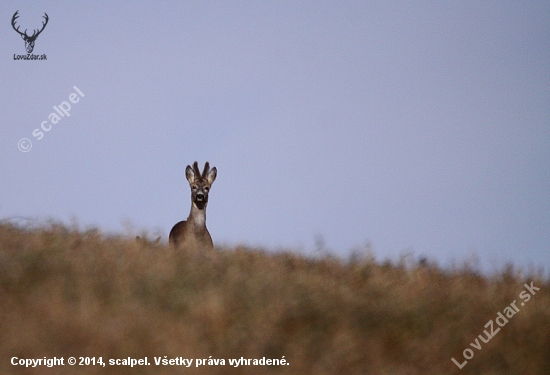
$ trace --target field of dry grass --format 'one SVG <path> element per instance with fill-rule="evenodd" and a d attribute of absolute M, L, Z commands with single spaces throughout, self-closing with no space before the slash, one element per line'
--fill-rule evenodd
<path fill-rule="evenodd" d="M 521 275 L 512 269 L 487 278 L 469 269 L 443 270 L 433 265 L 380 264 L 370 259 L 340 260 L 329 257 L 315 259 L 284 252 L 268 252 L 244 247 L 222 248 L 206 253 L 189 250 L 175 250 L 167 246 L 141 244 L 123 236 L 107 236 L 96 230 L 81 230 L 57 224 L 47 224 L 32 228 L 3 223 L 0 227 L 0 374 L 317 374 L 409 374 L 414 375 L 469 374 L 550 375 L 550 280 L 534 275 Z M 66 361 L 70 356 L 115 359 L 148 357 L 150 366 L 69 366 Z M 226 365 L 159 366 L 155 365 L 154 357 L 224 360 Z M 11 364 L 12 357 L 23 358 L 64 357 L 65 366 L 28 368 Z M 228 359 L 280 359 L 284 357 L 289 365 L 230 367 Z M 498 312 L 512 314 L 512 309 L 505 310 L 515 299 L 517 310 L 501 328 L 497 324 Z M 495 336 L 486 343 L 479 339 L 490 320 L 494 321 Z M 460 370 L 452 361 L 465 362 L 463 352 L 469 348 L 473 356 Z M 525 290 L 525 283 L 539 288 L 534 295 Z M 519 296 L 522 291 L 532 295 L 529 301 Z"/>

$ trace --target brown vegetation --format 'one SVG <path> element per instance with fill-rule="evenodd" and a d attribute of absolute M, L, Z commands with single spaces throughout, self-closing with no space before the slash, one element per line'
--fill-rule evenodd
<path fill-rule="evenodd" d="M 314 259 L 286 252 L 269 252 L 241 247 L 202 252 L 136 242 L 121 236 L 106 236 L 95 230 L 82 231 L 57 224 L 26 228 L 0 223 L 0 374 L 179 374 L 409 374 L 413 375 L 470 374 L 550 375 L 550 281 L 535 275 L 521 276 L 511 268 L 499 275 L 485 277 L 470 269 L 443 270 L 433 265 L 380 264 L 368 259 L 355 259 L 347 262 L 329 257 Z M 102 357 L 104 362 L 117 358 L 148 358 L 151 366 L 71 366 L 27 368 L 10 364 L 11 358 L 55 357 Z M 485 324 L 515 300 L 520 309 L 498 333 L 478 350 L 469 345 L 483 332 Z M 225 366 L 155 366 L 154 356 L 225 359 Z M 284 357 L 290 364 L 286 366 L 229 366 L 229 358 L 280 358 Z M 523 307 L 519 295 L 531 281 L 540 289 Z M 463 349 L 471 348 L 475 355 L 460 371 L 450 358 L 464 362 Z"/>

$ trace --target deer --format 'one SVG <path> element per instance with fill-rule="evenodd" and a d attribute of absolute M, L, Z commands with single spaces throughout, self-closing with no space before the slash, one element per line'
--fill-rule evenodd
<path fill-rule="evenodd" d="M 186 178 L 189 183 L 191 190 L 191 208 L 190 213 L 186 221 L 181 221 L 174 225 L 169 235 L 169 243 L 177 248 L 186 247 L 193 247 L 208 250 L 213 249 L 213 242 L 210 234 L 206 226 L 206 209 L 208 201 L 208 197 L 210 189 L 217 175 L 217 171 L 216 167 L 211 169 L 207 161 L 201 174 L 197 162 L 195 161 L 192 167 L 188 165 L 185 171 Z"/>
<path fill-rule="evenodd" d="M 49 18 L 46 12 L 44 17 L 46 22 L 43 22 L 42 28 L 38 31 L 39 30 L 33 30 L 33 34 L 31 36 L 27 35 L 27 29 L 23 33 L 19 31 L 19 27 L 16 28 L 16 20 L 19 16 L 17 10 L 12 18 L 11 23 L 14 30 L 20 34 L 22 38 L 25 42 L 25 47 L 28 54 L 32 53 L 33 51 L 36 38 L 37 38 L 47 25 Z"/>

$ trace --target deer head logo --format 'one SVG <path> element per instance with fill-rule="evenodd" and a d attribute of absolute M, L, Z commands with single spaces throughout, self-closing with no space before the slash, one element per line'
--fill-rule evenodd
<path fill-rule="evenodd" d="M 28 53 L 32 53 L 34 48 L 35 41 L 38 36 L 43 31 L 47 24 L 49 19 L 48 15 L 45 12 L 45 23 L 44 21 L 41 30 L 33 30 L 33 34 L 31 36 L 27 35 L 27 29 L 23 33 L 19 31 L 19 27 L 16 27 L 15 21 L 19 16 L 17 10 L 12 19 L 11 23 L 14 30 L 20 34 L 22 38 L 25 42 L 25 47 Z"/>

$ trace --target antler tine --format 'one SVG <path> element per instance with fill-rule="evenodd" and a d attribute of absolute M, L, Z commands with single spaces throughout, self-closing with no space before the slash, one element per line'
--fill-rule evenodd
<path fill-rule="evenodd" d="M 202 175 L 202 178 L 205 179 L 210 169 L 208 160 L 205 164 Z"/>

